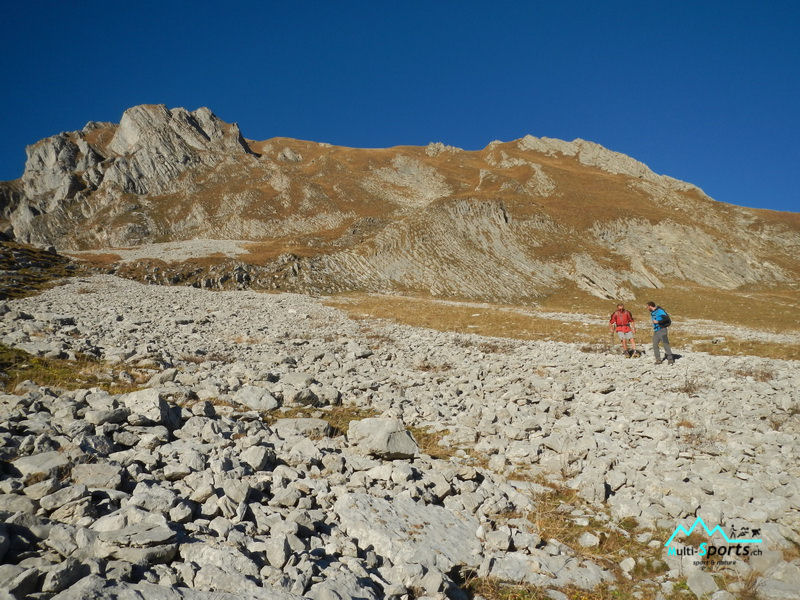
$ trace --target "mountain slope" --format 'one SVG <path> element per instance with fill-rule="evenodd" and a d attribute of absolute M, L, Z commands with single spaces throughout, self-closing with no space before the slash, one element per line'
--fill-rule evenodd
<path fill-rule="evenodd" d="M 570 142 L 529 136 L 508 143 L 494 142 L 478 152 L 437 145 L 380 149 L 356 149 L 282 138 L 258 142 L 244 139 L 236 125 L 224 123 L 204 107 L 193 112 L 146 104 L 125 111 L 119 124 L 90 123 L 80 131 L 59 134 L 28 147 L 26 168 L 21 180 L 0 184 L 0 211 L 8 235 L 21 242 L 53 246 L 66 251 L 103 250 L 148 244 L 206 239 L 239 241 L 237 253 L 209 251 L 184 260 L 159 252 L 118 265 L 120 272 L 148 280 L 222 287 L 236 285 L 330 293 L 353 290 L 419 293 L 510 302 L 538 301 L 566 288 L 601 298 L 633 298 L 637 291 L 684 284 L 727 291 L 743 286 L 791 288 L 799 281 L 800 215 L 742 208 L 714 201 L 695 186 L 657 174 L 638 161 L 581 139 Z M 122 250 L 119 259 L 105 251 L 105 262 L 122 262 Z"/>

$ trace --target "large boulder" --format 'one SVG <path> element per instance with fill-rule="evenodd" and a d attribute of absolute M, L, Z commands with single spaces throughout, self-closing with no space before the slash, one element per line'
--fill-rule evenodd
<path fill-rule="evenodd" d="M 70 461 L 66 454 L 56 451 L 50 451 L 23 457 L 14 461 L 13 465 L 21 474 L 25 481 L 36 479 L 46 479 L 57 475 L 68 467 Z"/>
<path fill-rule="evenodd" d="M 254 410 L 261 411 L 269 411 L 273 410 L 279 406 L 279 404 L 275 397 L 266 389 L 261 387 L 250 385 L 243 385 L 233 397 L 233 401 Z"/>
<path fill-rule="evenodd" d="M 342 529 L 350 536 L 357 539 L 360 547 L 372 546 L 379 555 L 388 557 L 395 563 L 416 563 L 428 568 L 447 572 L 457 565 L 476 567 L 481 563 L 481 545 L 476 535 L 479 524 L 473 517 L 442 507 L 415 502 L 409 497 L 399 496 L 390 501 L 365 494 L 344 494 L 335 503 L 334 510 L 340 520 Z"/>
<path fill-rule="evenodd" d="M 144 425 L 161 424 L 172 430 L 179 428 L 181 424 L 180 408 L 169 404 L 163 399 L 158 389 L 154 388 L 149 388 L 122 395 L 119 400 L 131 413 L 127 420 L 133 425 Z"/>
<path fill-rule="evenodd" d="M 351 421 L 348 428 L 347 438 L 349 442 L 364 453 L 388 459 L 405 459 L 412 458 L 419 454 L 419 447 L 412 435 L 404 426 L 402 422 L 396 419 L 380 418 L 366 418 L 366 419 Z"/>

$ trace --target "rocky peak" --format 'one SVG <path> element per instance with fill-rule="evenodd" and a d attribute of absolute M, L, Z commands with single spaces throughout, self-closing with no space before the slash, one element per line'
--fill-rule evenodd
<path fill-rule="evenodd" d="M 168 109 L 163 105 L 139 105 L 124 111 L 119 125 L 91 121 L 80 131 L 61 133 L 42 140 L 26 148 L 27 160 L 24 173 L 20 181 L 22 193 L 12 194 L 10 189 L 6 190 L 3 211 L 17 240 L 42 244 L 54 235 L 59 235 L 64 225 L 62 216 L 73 200 L 82 201 L 92 195 L 104 205 L 117 200 L 124 194 L 144 195 L 169 193 L 175 190 L 176 180 L 186 170 L 201 167 L 212 167 L 227 159 L 252 153 L 237 125 L 225 123 L 205 107 L 190 112 L 183 108 Z"/>
<path fill-rule="evenodd" d="M 174 179 L 187 169 L 199 166 L 214 166 L 226 157 L 249 153 L 250 149 L 242 137 L 237 125 L 224 123 L 206 107 L 190 112 L 183 108 L 168 109 L 163 105 L 142 105 L 126 110 L 109 145 L 109 150 L 119 156 L 105 176 L 108 181 L 119 186 L 124 192 L 139 194 L 162 194 L 172 190 Z"/>
<path fill-rule="evenodd" d="M 197 151 L 206 152 L 250 152 L 249 148 L 243 139 L 237 125 L 224 123 L 205 106 L 191 112 L 183 108 L 167 109 L 165 105 L 141 105 L 130 108 L 123 113 L 119 126 L 109 145 L 109 149 L 119 155 L 131 155 L 140 152 L 157 152 L 166 157 L 179 158 Z"/>

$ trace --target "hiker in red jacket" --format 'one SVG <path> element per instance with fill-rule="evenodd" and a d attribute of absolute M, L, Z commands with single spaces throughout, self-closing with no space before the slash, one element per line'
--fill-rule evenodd
<path fill-rule="evenodd" d="M 616 311 L 612 314 L 609 322 L 612 334 L 615 330 L 620 340 L 623 350 L 626 357 L 638 356 L 639 354 L 636 349 L 635 337 L 635 323 L 632 315 L 624 306 L 621 302 L 617 307 Z M 628 339 L 631 343 L 631 350 L 628 349 Z"/>

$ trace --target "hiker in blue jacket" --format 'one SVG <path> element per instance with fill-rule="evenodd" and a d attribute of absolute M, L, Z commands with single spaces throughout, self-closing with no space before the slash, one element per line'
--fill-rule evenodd
<path fill-rule="evenodd" d="M 646 306 L 650 312 L 654 331 L 653 336 L 653 351 L 655 359 L 655 364 L 661 364 L 662 362 L 659 349 L 659 345 L 663 343 L 665 354 L 668 364 L 674 364 L 674 360 L 669 342 L 667 329 L 671 323 L 669 316 L 663 308 L 650 301 Z"/>

